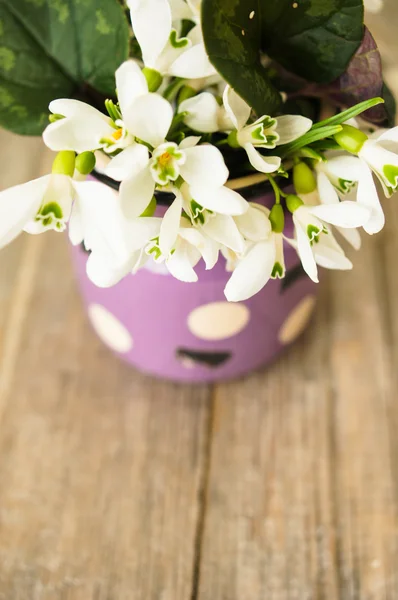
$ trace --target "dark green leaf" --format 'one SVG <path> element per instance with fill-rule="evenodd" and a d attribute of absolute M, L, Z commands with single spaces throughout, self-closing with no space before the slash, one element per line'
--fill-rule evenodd
<path fill-rule="evenodd" d="M 205 43 L 208 53 L 213 64 L 226 80 L 253 108 L 259 114 L 274 114 L 280 109 L 281 103 L 280 95 L 269 79 L 266 70 L 261 63 L 260 47 L 261 43 L 261 25 L 259 17 L 262 0 L 202 0 L 202 19 Z M 254 18 L 249 17 L 254 14 Z"/>
<path fill-rule="evenodd" d="M 63 97 L 76 97 L 87 98 L 87 94 L 93 94 L 91 101 L 95 103 L 96 96 L 114 96 L 114 71 L 128 56 L 129 27 L 123 10 L 117 0 L 0 0 L 0 125 L 20 134 L 39 135 L 47 123 L 48 105 L 52 99 Z"/>
<path fill-rule="evenodd" d="M 284 0 L 202 0 L 202 19 L 205 43 L 212 63 L 231 85 L 254 109 L 259 114 L 275 114 L 280 107 L 280 100 L 277 92 L 262 64 L 264 53 L 293 73 L 313 82 L 330 82 L 342 74 L 361 43 L 363 35 L 363 0 Z"/>
<path fill-rule="evenodd" d="M 363 39 L 363 0 L 299 0 L 295 3 L 290 0 L 262 0 L 262 42 L 261 49 L 291 72 L 313 82 L 329 82 L 337 78 L 344 72 Z"/>

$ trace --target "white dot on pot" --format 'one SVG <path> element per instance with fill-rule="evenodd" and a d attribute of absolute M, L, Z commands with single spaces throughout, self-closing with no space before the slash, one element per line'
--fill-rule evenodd
<path fill-rule="evenodd" d="M 293 342 L 303 332 L 307 325 L 313 312 L 316 302 L 315 296 L 307 296 L 293 309 L 283 324 L 278 335 L 279 341 L 283 344 L 288 344 Z"/>
<path fill-rule="evenodd" d="M 129 332 L 123 324 L 110 312 L 103 306 L 98 304 L 91 304 L 88 309 L 89 318 L 97 334 L 103 342 L 113 350 L 120 353 L 127 353 L 133 348 L 133 339 Z"/>
<path fill-rule="evenodd" d="M 221 340 L 229 338 L 241 332 L 248 324 L 250 317 L 249 309 L 243 304 L 234 304 L 226 302 L 216 302 L 200 306 L 191 312 L 188 318 L 188 327 L 192 334 L 201 339 L 211 341 Z"/>

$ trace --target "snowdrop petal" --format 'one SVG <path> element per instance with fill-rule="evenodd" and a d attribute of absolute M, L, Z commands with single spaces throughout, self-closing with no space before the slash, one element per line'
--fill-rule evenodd
<path fill-rule="evenodd" d="M 311 213 L 321 220 L 332 225 L 340 226 L 346 228 L 355 228 L 362 227 L 369 220 L 371 213 L 368 207 L 362 205 L 351 201 L 344 201 L 337 204 L 324 204 L 311 208 Z"/>
<path fill-rule="evenodd" d="M 107 176 L 117 181 L 122 181 L 133 176 L 144 169 L 149 164 L 149 152 L 147 147 L 141 144 L 132 144 L 112 159 L 106 167 L 104 171 Z"/>
<path fill-rule="evenodd" d="M 297 242 L 297 251 L 299 256 L 302 263 L 303 268 L 312 281 L 319 283 L 318 275 L 318 271 L 315 259 L 313 253 L 311 245 L 307 235 L 303 230 L 300 225 L 297 221 L 295 216 L 293 214 L 293 219 L 295 226 L 296 230 Z"/>
<path fill-rule="evenodd" d="M 83 242 L 84 238 L 84 228 L 82 216 L 79 202 L 75 200 L 72 210 L 68 225 L 68 233 L 70 242 L 75 246 L 79 245 Z"/>
<path fill-rule="evenodd" d="M 277 145 L 287 144 L 294 141 L 302 136 L 310 130 L 312 126 L 312 121 L 304 116 L 284 115 L 277 118 L 277 125 L 276 130 L 279 136 L 279 139 Z"/>
<path fill-rule="evenodd" d="M 149 168 L 145 168 L 140 171 L 128 179 L 124 180 L 121 184 L 119 193 L 120 197 L 120 203 L 123 213 L 127 219 L 132 219 L 140 216 L 146 209 L 150 203 L 153 197 L 155 189 L 155 183 L 150 172 Z"/>
<path fill-rule="evenodd" d="M 125 120 L 126 127 L 133 135 L 156 148 L 164 142 L 171 125 L 173 117 L 173 109 L 168 101 L 158 94 L 151 93 L 140 96 L 136 99 L 132 105 Z"/>
<path fill-rule="evenodd" d="M 212 65 L 206 53 L 205 46 L 201 43 L 193 46 L 181 54 L 173 63 L 168 70 L 168 74 L 178 77 L 189 79 L 197 79 L 211 76 L 217 73 Z"/>
<path fill-rule="evenodd" d="M 382 230 L 385 224 L 385 217 L 379 198 L 378 192 L 370 169 L 365 165 L 362 166 L 362 174 L 358 184 L 357 202 L 362 205 L 370 209 L 371 213 L 369 220 L 364 225 L 364 230 L 369 234 L 375 234 Z"/>
<path fill-rule="evenodd" d="M 98 119 L 107 122 L 111 121 L 108 117 L 92 106 L 82 101 L 71 99 L 61 99 L 52 100 L 49 105 L 49 110 L 54 114 L 61 115 L 68 119 L 76 117 L 90 119 Z"/>
<path fill-rule="evenodd" d="M 333 205 L 339 203 L 339 197 L 337 191 L 328 178 L 325 173 L 319 172 L 317 175 L 317 185 L 319 197 L 322 203 L 328 205 Z"/>
<path fill-rule="evenodd" d="M 162 253 L 167 257 L 174 246 L 177 239 L 180 226 L 182 207 L 182 195 L 178 192 L 174 201 L 168 209 L 163 217 L 159 237 L 159 247 Z"/>
<path fill-rule="evenodd" d="M 232 217 L 225 215 L 217 215 L 209 220 L 208 223 L 203 226 L 203 232 L 212 239 L 239 254 L 243 253 L 245 249 L 245 242 Z"/>
<path fill-rule="evenodd" d="M 35 216 L 41 205 L 44 196 L 52 176 L 45 176 L 27 183 L 10 188 L 0 193 L 0 249 L 12 241 L 21 233 L 23 229 Z"/>
<path fill-rule="evenodd" d="M 368 164 L 378 177 L 382 184 L 387 197 L 391 197 L 398 187 L 398 154 L 387 149 L 377 142 L 372 140 L 367 140 L 359 153 L 360 158 Z"/>
<path fill-rule="evenodd" d="M 251 248 L 246 256 L 239 262 L 225 288 L 224 292 L 228 301 L 235 302 L 244 301 L 258 293 L 267 283 L 271 277 L 276 257 L 276 249 L 272 240 L 257 243 Z"/>
<path fill-rule="evenodd" d="M 80 153 L 87 151 L 95 151 L 101 147 L 101 139 L 111 137 L 115 130 L 111 125 L 111 121 L 99 113 L 88 116 L 81 114 L 73 117 L 61 119 L 47 126 L 43 134 L 43 140 L 47 147 L 54 151 L 70 150 Z"/>
<path fill-rule="evenodd" d="M 179 148 L 181 149 L 185 149 L 194 147 L 200 142 L 201 138 L 200 136 L 188 136 L 180 143 Z"/>
<path fill-rule="evenodd" d="M 327 161 L 325 169 L 330 172 L 334 177 L 348 181 L 358 181 L 361 175 L 361 161 L 357 157 L 344 155 L 335 157 Z"/>
<path fill-rule="evenodd" d="M 248 210 L 249 205 L 245 199 L 238 193 L 226 187 L 214 188 L 196 184 L 190 186 L 190 191 L 193 199 L 203 207 L 214 212 L 227 215 L 242 215 Z"/>
<path fill-rule="evenodd" d="M 173 21 L 188 20 L 192 19 L 192 12 L 190 8 L 187 3 L 183 0 L 168 0 L 171 7 Z"/>
<path fill-rule="evenodd" d="M 240 216 L 236 216 L 234 220 L 237 225 L 239 230 L 246 239 L 255 242 L 265 241 L 271 235 L 271 224 L 267 213 L 258 205 L 250 203 L 249 208 L 245 214 Z"/>
<path fill-rule="evenodd" d="M 210 133 L 219 131 L 218 116 L 221 109 L 215 97 L 207 91 L 192 98 L 186 100 L 181 103 L 178 110 L 179 113 L 187 112 L 188 114 L 184 121 L 186 125 L 195 131 Z"/>
<path fill-rule="evenodd" d="M 132 259 L 121 265 L 112 263 L 106 255 L 99 254 L 92 252 L 89 256 L 87 261 L 86 268 L 87 275 L 91 282 L 99 288 L 108 288 L 113 286 L 120 282 L 128 273 L 132 271 L 136 261 L 133 254 Z"/>
<path fill-rule="evenodd" d="M 281 164 L 281 158 L 274 156 L 262 156 L 256 149 L 252 144 L 245 144 L 244 147 L 248 155 L 251 165 L 258 171 L 266 174 L 275 172 L 280 168 Z"/>
<path fill-rule="evenodd" d="M 340 234 L 355 250 L 359 250 L 361 246 L 361 237 L 359 231 L 356 229 L 346 229 L 341 227 L 337 227 L 337 230 Z"/>
<path fill-rule="evenodd" d="M 336 270 L 351 270 L 353 267 L 352 263 L 345 255 L 343 251 L 336 241 L 330 233 L 327 235 L 322 235 L 318 243 L 313 248 L 314 256 L 318 265 L 324 268 Z"/>
<path fill-rule="evenodd" d="M 128 0 L 128 5 L 130 9 L 133 30 L 141 48 L 145 65 L 152 68 L 156 68 L 156 61 L 160 55 L 167 43 L 172 29 L 172 18 L 171 9 L 168 0 Z"/>
<path fill-rule="evenodd" d="M 200 259 L 200 255 L 198 251 L 193 258 L 188 252 L 187 248 L 175 251 L 172 256 L 166 261 L 166 265 L 170 273 L 177 279 L 186 283 L 193 283 L 198 281 L 198 277 L 194 269 L 194 267 Z"/>
<path fill-rule="evenodd" d="M 186 161 L 184 165 L 181 165 L 181 175 L 186 182 L 191 185 L 195 185 L 198 187 L 210 187 L 219 188 L 225 184 L 229 176 L 229 172 L 225 164 L 224 159 L 221 153 L 216 147 L 209 145 L 203 145 L 185 149 Z"/>
<path fill-rule="evenodd" d="M 231 87 L 227 85 L 224 92 L 223 98 L 224 106 L 234 126 L 237 130 L 241 130 L 245 126 L 249 119 L 251 114 L 251 108 Z"/>
<path fill-rule="evenodd" d="M 148 93 L 148 85 L 145 77 L 137 63 L 131 59 L 123 63 L 117 70 L 115 75 L 116 79 L 116 86 L 119 105 L 122 113 L 123 119 L 127 118 L 129 112 L 135 99 L 140 96 Z"/>

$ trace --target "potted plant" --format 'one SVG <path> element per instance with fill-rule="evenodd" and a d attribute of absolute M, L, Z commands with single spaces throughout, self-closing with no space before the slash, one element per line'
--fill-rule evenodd
<path fill-rule="evenodd" d="M 383 80 L 380 54 L 364 22 L 364 0 L 126 0 L 59 1 L 5 0 L 0 4 L 0 125 L 20 134 L 42 135 L 45 144 L 56 153 L 51 174 L 0 193 L 0 246 L 6 245 L 22 232 L 68 231 L 80 284 L 92 323 L 103 340 L 122 357 L 149 373 L 180 380 L 207 381 L 238 376 L 267 362 L 301 333 L 314 307 L 319 267 L 348 270 L 353 267 L 345 252 L 346 244 L 360 248 L 360 229 L 374 235 L 385 225 L 376 179 L 388 198 L 398 188 L 398 128 L 394 128 L 395 110 L 393 98 Z"/>

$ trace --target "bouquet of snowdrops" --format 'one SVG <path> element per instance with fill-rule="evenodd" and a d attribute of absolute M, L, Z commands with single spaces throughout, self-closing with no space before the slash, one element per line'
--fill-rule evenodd
<path fill-rule="evenodd" d="M 111 286 L 151 261 L 164 264 L 173 276 L 185 282 L 196 282 L 195 266 L 202 259 L 211 270 L 223 254 L 231 276 L 224 293 L 229 301 L 241 301 L 257 293 L 272 278 L 285 277 L 284 246 L 294 246 L 310 279 L 318 281 L 318 266 L 335 269 L 353 268 L 343 248 L 345 242 L 360 248 L 359 228 L 372 235 L 383 229 L 384 217 L 376 180 L 388 198 L 398 188 L 398 128 L 387 129 L 394 123 L 394 101 L 382 78 L 381 60 L 375 43 L 364 23 L 364 0 L 128 0 L 122 3 L 115 0 L 4 0 L 0 6 L 0 125 L 21 134 L 42 134 L 45 145 L 56 153 L 51 174 L 0 193 L 0 248 L 23 232 L 67 231 L 73 245 L 83 244 L 88 253 L 87 274 L 97 286 Z M 234 179 L 248 177 L 274 191 L 274 203 L 268 207 L 247 201 L 237 190 Z M 119 194 L 97 179 L 120 182 Z M 293 220 L 294 235 L 287 235 L 286 222 Z M 168 204 L 161 212 L 157 204 Z"/>

